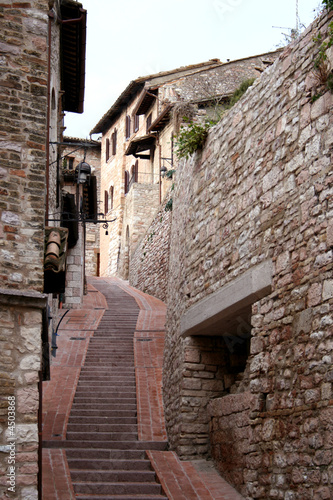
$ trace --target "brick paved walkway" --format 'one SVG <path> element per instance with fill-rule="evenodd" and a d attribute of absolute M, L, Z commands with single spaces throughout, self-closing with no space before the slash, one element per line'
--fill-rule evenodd
<path fill-rule="evenodd" d="M 85 298 L 83 309 L 70 311 L 62 321 L 57 339 L 58 348 L 56 358 L 52 358 L 51 381 L 43 383 L 43 500 L 74 500 L 75 496 L 71 482 L 64 443 L 66 434 L 68 420 L 80 372 L 84 362 L 90 338 L 97 328 L 107 306 L 105 298 L 93 285 L 95 280 L 101 280 L 104 284 L 115 283 L 135 299 L 140 308 L 134 339 L 138 422 L 138 436 L 140 441 L 166 441 L 166 436 L 162 400 L 162 362 L 164 342 L 165 305 L 160 301 L 128 286 L 126 282 L 113 278 L 92 278 L 88 287 L 88 294 Z M 148 456 L 169 500 L 242 500 L 241 496 L 220 477 L 210 462 L 203 461 L 187 462 L 180 461 L 175 453 L 168 451 L 148 451 Z"/>

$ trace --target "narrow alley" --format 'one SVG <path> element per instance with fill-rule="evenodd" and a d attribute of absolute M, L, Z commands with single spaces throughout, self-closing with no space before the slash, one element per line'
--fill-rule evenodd
<path fill-rule="evenodd" d="M 132 288 L 127 283 L 116 278 L 90 278 L 83 308 L 69 311 L 61 322 L 57 338 L 57 348 L 52 359 L 51 380 L 43 383 L 43 403 L 42 500 L 132 499 L 159 500 L 242 500 L 241 496 L 217 473 L 212 463 L 204 460 L 192 461 L 180 461 L 175 453 L 168 450 L 162 402 L 162 369 L 164 338 L 165 306 L 161 301 Z"/>

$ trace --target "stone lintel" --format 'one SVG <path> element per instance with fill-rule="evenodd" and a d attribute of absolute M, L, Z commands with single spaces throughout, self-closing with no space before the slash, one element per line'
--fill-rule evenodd
<path fill-rule="evenodd" d="M 47 304 L 48 295 L 40 293 L 36 291 L 30 290 L 24 290 L 8 289 L 0 288 L 0 305 L 15 306 L 26 307 L 40 309 L 45 309 Z"/>
<path fill-rule="evenodd" d="M 189 308 L 181 319 L 181 336 L 186 337 L 192 335 L 212 335 L 212 326 L 236 313 L 245 307 L 250 305 L 259 300 L 271 292 L 272 274 L 272 262 L 268 260 L 250 269 L 237 278 L 209 296 L 201 300 Z"/>

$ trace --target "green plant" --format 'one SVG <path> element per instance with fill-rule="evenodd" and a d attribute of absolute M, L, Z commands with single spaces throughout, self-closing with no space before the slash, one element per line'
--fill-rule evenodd
<path fill-rule="evenodd" d="M 230 109 L 235 103 L 239 101 L 248 88 L 252 85 L 256 78 L 252 78 L 243 81 L 230 98 L 227 104 L 223 104 L 222 109 L 222 114 L 220 111 L 217 119 L 207 119 L 202 123 L 195 122 L 185 117 L 182 118 L 185 123 L 186 124 L 181 126 L 176 141 L 176 155 L 178 159 L 184 158 L 187 159 L 196 151 L 202 149 L 204 145 L 210 128 L 220 120 L 224 111 Z"/>
<path fill-rule="evenodd" d="M 216 122 L 208 120 L 203 123 L 198 123 L 191 120 L 186 126 L 182 125 L 176 141 L 176 155 L 178 159 L 183 158 L 187 159 L 196 151 L 200 149 L 204 146 L 209 130 Z"/>
<path fill-rule="evenodd" d="M 165 177 L 171 179 L 172 179 L 174 172 L 175 174 L 175 169 L 171 169 L 169 170 L 165 173 Z"/>
<path fill-rule="evenodd" d="M 333 10 L 333 0 L 322 0 L 322 4 L 325 5 L 326 8 L 330 10 Z"/>
<path fill-rule="evenodd" d="M 237 103 L 247 90 L 254 83 L 255 79 L 256 78 L 250 78 L 252 79 L 247 79 L 243 81 L 240 85 L 234 92 L 230 98 L 229 102 L 225 105 L 226 109 L 229 109 Z"/>
<path fill-rule="evenodd" d="M 332 73 L 330 70 L 328 62 L 327 51 L 329 48 L 333 46 L 333 22 L 331 22 L 328 27 L 328 41 L 322 41 L 322 36 L 320 32 L 316 37 L 313 38 L 314 43 L 320 43 L 319 50 L 314 62 L 315 75 L 319 85 L 324 86 L 330 90 L 333 91 Z"/>
<path fill-rule="evenodd" d="M 173 203 L 173 198 L 170 198 L 166 204 L 165 207 L 165 211 L 172 211 Z"/>

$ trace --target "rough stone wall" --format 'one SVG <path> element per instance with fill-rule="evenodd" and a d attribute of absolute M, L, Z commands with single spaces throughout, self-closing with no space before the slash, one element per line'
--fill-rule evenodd
<path fill-rule="evenodd" d="M 134 183 L 125 198 L 125 205 L 124 210 L 119 260 L 118 271 L 121 277 L 128 279 L 129 268 L 133 253 L 137 246 L 140 239 L 144 234 L 157 211 L 159 200 L 159 186 L 155 184 L 146 184 Z"/>
<path fill-rule="evenodd" d="M 210 417 L 219 418 L 208 413 L 205 384 L 209 378 L 213 386 L 207 391 L 214 395 L 213 380 L 221 398 L 231 392 L 245 395 L 249 392 L 263 401 L 263 406 L 250 405 L 250 448 L 243 452 L 244 476 L 233 483 L 249 498 L 281 498 L 296 499 L 329 498 L 333 483 L 332 406 L 332 311 L 333 307 L 332 242 L 332 95 L 328 90 L 315 100 L 310 97 L 320 92 L 314 70 L 314 58 L 318 50 L 312 40 L 319 28 L 325 37 L 328 19 L 323 16 L 294 43 L 283 51 L 274 65 L 268 68 L 261 77 L 211 131 L 203 151 L 178 167 L 173 209 L 170 257 L 167 329 L 163 383 L 166 420 L 170 444 L 184 457 L 201 455 L 206 448 Z M 230 386 L 223 362 L 209 359 L 206 353 L 214 338 L 205 330 L 200 337 L 180 338 L 181 319 L 191 307 L 264 261 L 272 262 L 271 293 L 252 304 L 250 353 L 238 383 Z M 194 425 L 199 414 L 201 420 L 198 428 Z M 226 341 L 223 356 L 229 354 Z M 224 450 L 223 460 L 229 462 Z M 332 52 L 328 62 L 332 66 Z"/>
<path fill-rule="evenodd" d="M 46 125 L 47 103 L 47 47 L 48 1 L 33 1 L 27 2 L 2 2 L 0 9 L 0 30 L 1 34 L 0 53 L 0 93 L 1 109 L 0 132 L 0 183 L 0 386 L 0 468 L 2 476 L 0 482 L 0 496 L 21 499 L 37 499 L 38 447 L 38 430 L 37 419 L 39 406 L 38 385 L 38 373 L 41 368 L 42 309 L 46 307 L 46 297 L 41 294 L 43 287 L 44 222 L 45 212 Z"/>
<path fill-rule="evenodd" d="M 27 5 L 17 2 L 14 7 L 10 1 L 1 6 L 1 31 L 2 35 L 0 72 L 2 76 L 0 84 L 1 110 L 2 119 L 0 124 L 1 136 L 0 142 L 1 160 L 0 176 L 1 180 L 0 199 L 0 236 L 1 240 L 0 271 L 1 282 L 4 286 L 18 289 L 30 288 L 41 291 L 43 284 L 43 227 L 44 207 L 42 201 L 45 197 L 45 149 L 47 94 L 47 2 L 31 1 L 27 15 Z"/>
<path fill-rule="evenodd" d="M 85 271 L 87 276 L 95 276 L 99 274 L 99 264 L 98 255 L 100 252 L 100 224 L 94 224 L 90 223 L 86 225 L 86 250 Z M 92 167 L 92 175 L 96 175 L 97 185 L 97 212 L 102 214 L 103 210 L 100 192 L 101 188 L 100 169 L 101 154 L 99 145 L 95 142 L 95 146 L 86 148 L 86 162 Z M 73 158 L 73 171 L 81 160 L 83 162 L 84 154 L 84 150 L 83 148 L 76 151 L 77 148 L 73 146 L 66 146 L 62 152 L 62 157 L 66 157 L 66 169 L 69 163 L 68 157 Z M 89 141 L 81 139 L 67 137 L 66 141 L 73 143 L 89 143 Z M 68 256 L 72 256 L 72 250 L 69 250 Z"/>
<path fill-rule="evenodd" d="M 148 229 L 131 255 L 129 273 L 129 281 L 132 286 L 144 292 L 156 297 L 165 302 L 167 295 L 168 272 L 169 264 L 170 238 L 172 211 L 168 210 L 166 212 L 165 207 L 172 195 L 169 191 L 159 209 Z"/>
<path fill-rule="evenodd" d="M 247 470 L 244 475 L 244 470 L 248 468 L 249 463 L 246 459 L 253 449 L 252 440 L 251 411 L 260 409 L 261 402 L 257 394 L 246 393 L 225 395 L 223 398 L 212 399 L 208 405 L 208 412 L 211 418 L 210 425 L 211 447 L 211 454 L 223 477 L 232 484 L 237 484 L 241 493 L 247 494 L 244 484 L 252 481 L 256 474 L 253 470 Z"/>
<path fill-rule="evenodd" d="M 37 499 L 38 463 L 38 420 L 39 398 L 38 385 L 41 360 L 41 344 L 42 312 L 37 300 L 32 297 L 28 300 L 18 294 L 15 301 L 11 298 L 9 302 L 4 295 L 0 296 L 0 347 L 1 351 L 0 370 L 0 428 L 1 442 L 0 465 L 1 474 L 0 485 L 0 498 Z"/>

